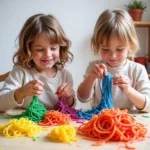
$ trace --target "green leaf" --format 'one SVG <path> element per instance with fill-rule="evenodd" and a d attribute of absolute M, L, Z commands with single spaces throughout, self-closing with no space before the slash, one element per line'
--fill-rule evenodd
<path fill-rule="evenodd" d="M 123 5 L 129 10 L 130 9 L 141 9 L 145 10 L 147 7 L 146 3 L 142 2 L 144 1 L 138 0 L 132 0 L 128 3 L 130 4 L 125 5 L 127 4 Z"/>

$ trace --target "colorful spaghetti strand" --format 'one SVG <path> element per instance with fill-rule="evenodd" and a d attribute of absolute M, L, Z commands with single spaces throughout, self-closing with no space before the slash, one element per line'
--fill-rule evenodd
<path fill-rule="evenodd" d="M 41 120 L 43 119 L 44 115 L 47 111 L 43 104 L 39 103 L 38 98 L 37 96 L 33 96 L 33 100 L 32 101 L 28 107 L 22 114 L 16 115 L 8 115 L 4 117 L 3 116 L 3 120 L 5 118 L 16 118 L 18 119 L 22 117 L 24 118 L 28 118 L 28 119 L 33 121 L 37 123 Z"/>
<path fill-rule="evenodd" d="M 84 119 L 89 120 L 91 119 L 93 115 L 100 113 L 103 109 L 106 109 L 113 108 L 112 95 L 111 87 L 112 83 L 112 78 L 113 78 L 111 74 L 109 73 L 108 72 L 104 79 L 102 83 L 102 88 L 101 90 L 102 98 L 98 106 L 97 107 L 93 107 L 92 110 L 82 111 L 80 111 L 77 113 L 80 118 Z"/>
<path fill-rule="evenodd" d="M 80 122 L 81 123 L 84 121 L 76 114 L 80 111 L 78 110 L 77 110 L 68 106 L 68 104 L 60 98 L 59 98 L 58 102 L 56 104 L 52 109 L 53 110 L 55 110 L 65 114 L 69 114 L 73 121 Z"/>

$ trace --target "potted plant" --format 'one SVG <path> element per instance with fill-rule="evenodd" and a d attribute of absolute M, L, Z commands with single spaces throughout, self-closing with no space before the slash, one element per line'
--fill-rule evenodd
<path fill-rule="evenodd" d="M 146 3 L 140 0 L 132 0 L 128 3 L 130 4 L 125 5 L 125 6 L 127 9 L 129 13 L 134 21 L 141 21 L 142 15 L 144 10 L 147 8 Z"/>

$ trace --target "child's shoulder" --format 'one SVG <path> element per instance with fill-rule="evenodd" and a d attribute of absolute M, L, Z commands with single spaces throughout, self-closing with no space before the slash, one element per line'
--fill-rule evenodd
<path fill-rule="evenodd" d="M 129 60 L 128 61 L 129 68 L 135 69 L 138 70 L 143 70 L 144 69 L 145 71 L 145 66 L 139 63 Z"/>
<path fill-rule="evenodd" d="M 127 67 L 128 66 L 127 70 L 128 68 L 128 72 L 131 72 L 135 75 L 140 75 L 141 73 L 147 75 L 147 72 L 145 66 L 136 62 L 130 61 L 129 59 L 128 63 Z"/>
<path fill-rule="evenodd" d="M 12 75 L 17 75 L 18 74 L 20 76 L 24 76 L 26 74 L 30 74 L 30 69 L 20 66 L 16 65 L 18 66 L 14 66 L 11 72 Z"/>
<path fill-rule="evenodd" d="M 71 73 L 68 69 L 64 68 L 59 71 L 63 74 L 61 75 L 70 75 L 71 77 Z"/>
<path fill-rule="evenodd" d="M 17 72 L 29 72 L 29 69 L 18 65 L 16 66 L 14 66 L 12 71 Z"/>
<path fill-rule="evenodd" d="M 63 79 L 65 81 L 66 81 L 70 80 L 72 83 L 72 75 L 70 71 L 64 68 L 58 71 L 61 72 L 59 74 L 60 76 L 59 77 Z"/>
<path fill-rule="evenodd" d="M 17 65 L 13 67 L 13 69 L 18 70 L 27 70 L 27 68 Z"/>

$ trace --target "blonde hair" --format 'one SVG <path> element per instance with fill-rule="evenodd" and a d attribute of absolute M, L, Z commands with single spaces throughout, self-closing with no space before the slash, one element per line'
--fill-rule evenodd
<path fill-rule="evenodd" d="M 60 45 L 60 58 L 58 62 L 54 65 L 62 69 L 66 63 L 70 60 L 72 61 L 73 59 L 73 55 L 69 50 L 71 43 L 69 39 L 66 36 L 62 28 L 56 18 L 52 15 L 36 14 L 27 19 L 18 37 L 18 51 L 14 54 L 13 59 L 14 65 L 18 65 L 29 68 L 33 68 L 34 67 L 34 63 L 32 59 L 31 45 L 35 39 L 39 34 L 43 33 L 47 34 L 51 42 L 56 44 Z"/>
<path fill-rule="evenodd" d="M 128 13 L 126 11 L 118 9 L 114 9 L 116 10 L 105 10 L 99 17 L 95 26 L 93 35 L 91 41 L 91 46 L 95 54 L 97 54 L 99 51 L 100 45 L 104 39 L 105 39 L 108 44 L 110 37 L 116 34 L 120 40 L 124 43 L 128 45 L 129 44 L 131 49 L 129 50 L 128 55 L 129 57 L 134 55 L 139 47 L 139 44 L 135 28 L 134 23 L 132 19 Z"/>

